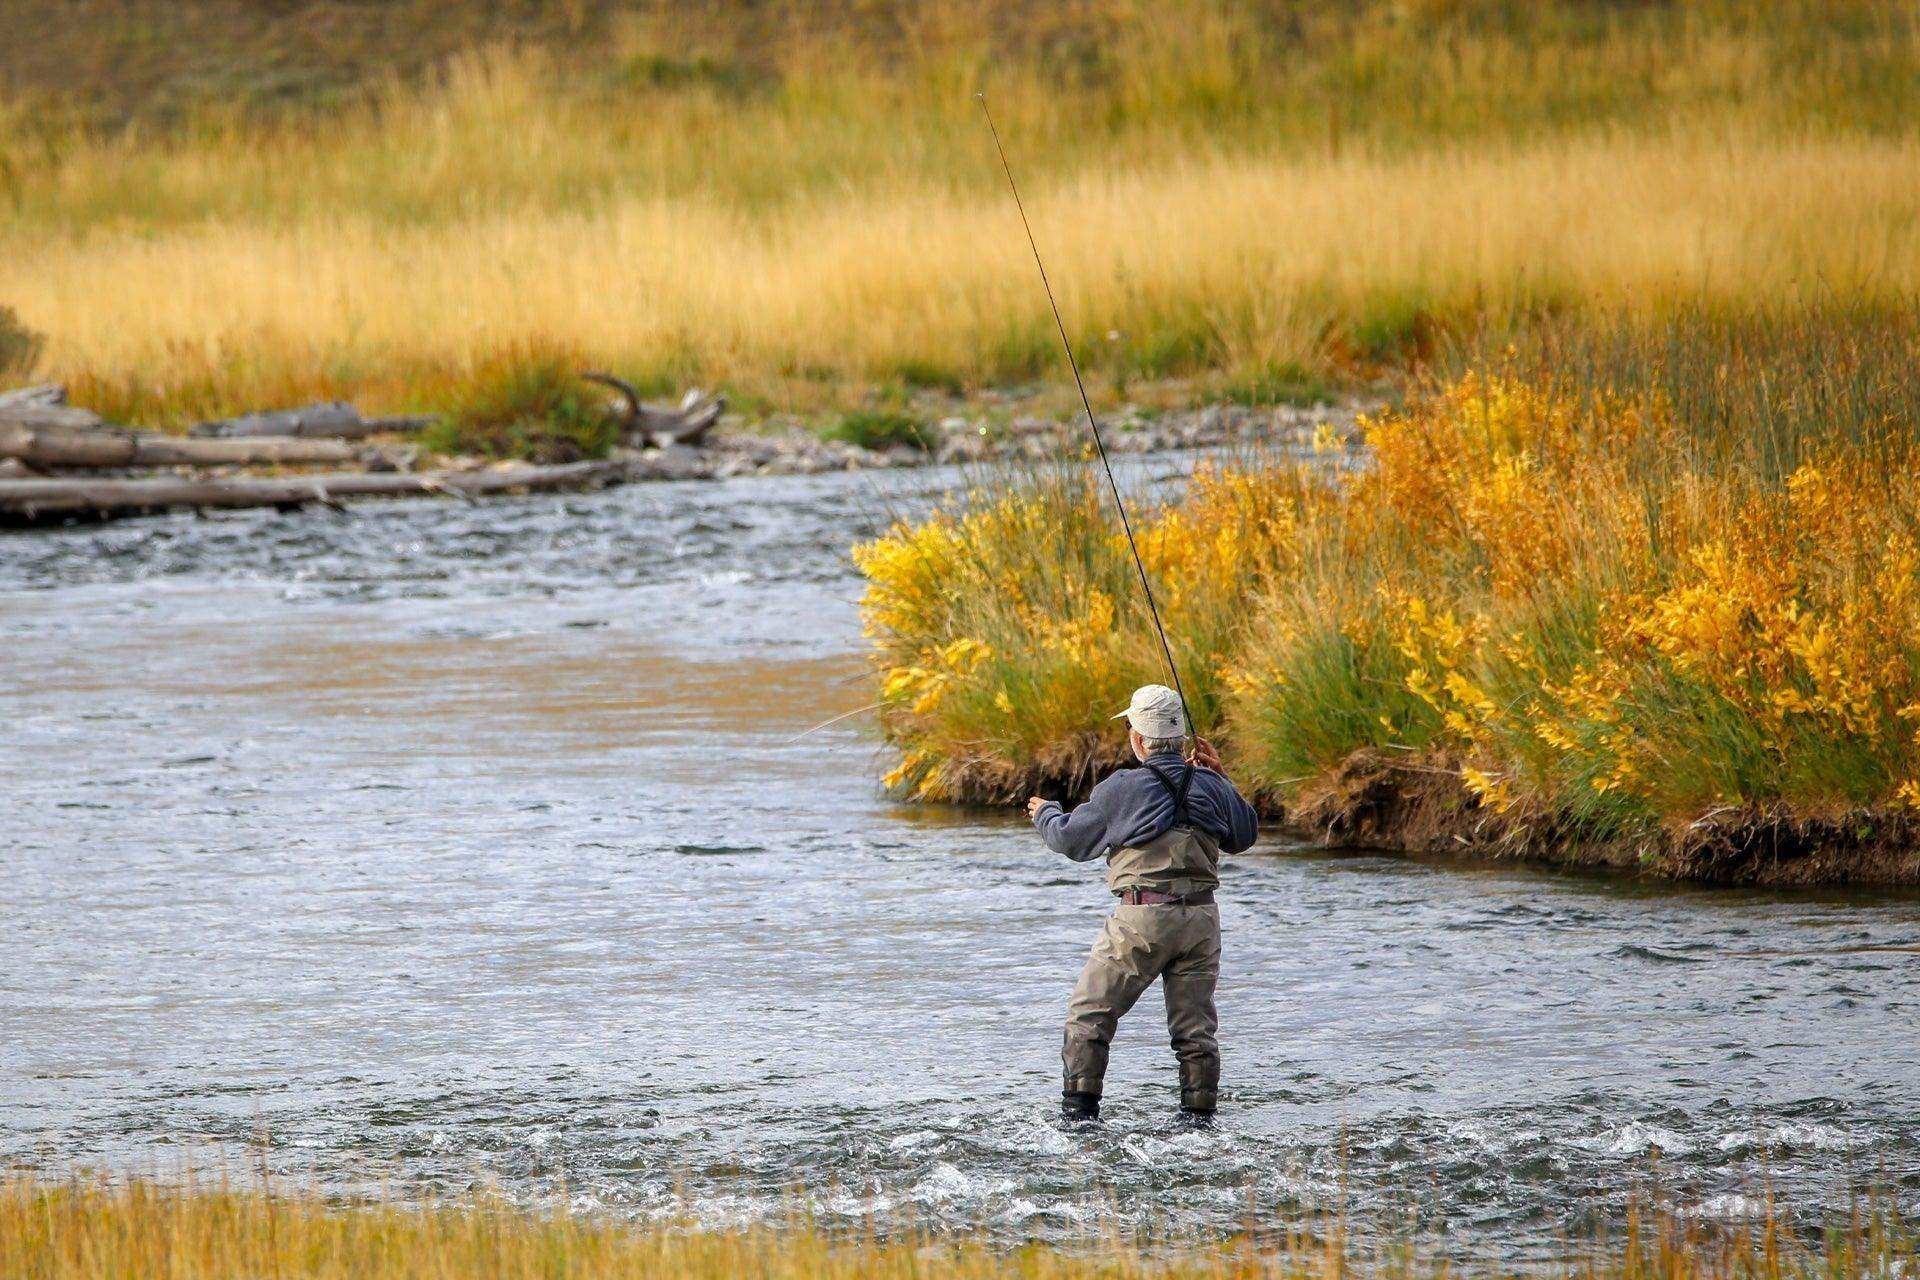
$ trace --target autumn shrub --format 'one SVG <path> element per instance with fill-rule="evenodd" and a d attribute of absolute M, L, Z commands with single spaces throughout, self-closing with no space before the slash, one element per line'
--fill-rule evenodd
<path fill-rule="evenodd" d="M 1484 810 L 1606 838 L 1733 807 L 1780 806 L 1809 817 L 1920 806 L 1920 403 L 1900 373 L 1920 350 L 1913 324 L 1898 318 L 1729 333 L 1696 316 L 1690 345 L 1664 329 L 1638 328 L 1641 357 L 1584 386 L 1530 352 L 1485 357 L 1398 408 L 1362 420 L 1362 461 L 1350 469 L 1292 462 L 1203 467 L 1180 497 L 1143 510 L 1137 526 L 1201 724 L 1221 727 L 1237 772 L 1254 789 L 1284 799 L 1364 750 L 1456 775 Z M 1084 473 L 981 500 L 866 547 L 868 627 L 878 647 L 885 732 L 904 750 L 902 780 L 923 796 L 997 798 L 1051 776 L 1057 760 L 1117 759 L 1121 744 L 1104 717 L 1159 666 L 1113 515 Z M 1725 369 L 1775 373 L 1770 411 Z M 1826 362 L 1790 360 L 1796 346 L 1829 351 Z M 1792 407 L 1822 406 L 1825 431 Z"/>
<path fill-rule="evenodd" d="M 1107 493 L 1083 470 L 1061 467 L 1027 473 L 1013 485 L 976 488 L 955 508 L 897 528 L 854 553 L 868 580 L 864 618 L 880 664 L 881 719 L 903 756 L 887 783 L 923 800 L 1014 799 L 1041 785 L 1062 781 L 1083 785 L 1116 756 L 1108 719 L 1140 682 L 1167 677 L 1133 562 Z M 1140 529 L 1142 559 L 1156 584 L 1172 647 L 1201 722 L 1210 722 L 1219 704 L 1218 658 L 1228 650 L 1250 592 L 1289 563 L 1296 545 L 1289 533 L 1301 495 L 1259 473 L 1206 469 L 1195 478 L 1185 502 L 1159 512 Z"/>

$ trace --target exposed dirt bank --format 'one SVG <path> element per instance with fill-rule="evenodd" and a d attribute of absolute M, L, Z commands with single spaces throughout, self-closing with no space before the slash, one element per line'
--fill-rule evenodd
<path fill-rule="evenodd" d="M 1729 806 L 1634 837 L 1592 837 L 1557 814 L 1498 813 L 1482 805 L 1444 760 L 1394 759 L 1358 752 L 1331 773 L 1309 785 L 1283 820 L 1287 829 L 1307 839 L 1334 846 L 1611 869 L 1665 879 L 1740 886 L 1789 887 L 1851 885 L 1920 886 L 1920 819 L 1893 811 L 1861 811 L 1816 817 L 1754 807 Z"/>

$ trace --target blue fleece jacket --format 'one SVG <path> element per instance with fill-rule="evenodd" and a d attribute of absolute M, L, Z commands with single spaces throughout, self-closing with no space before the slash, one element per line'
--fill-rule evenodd
<path fill-rule="evenodd" d="M 1147 767 L 1119 770 L 1095 786 L 1087 800 L 1069 813 L 1055 801 L 1042 805 L 1033 820 L 1049 848 L 1077 862 L 1091 861 L 1116 848 L 1136 847 L 1165 833 L 1175 825 L 1174 797 Z M 1240 853 L 1252 845 L 1258 834 L 1257 814 L 1223 774 L 1195 766 L 1186 801 L 1189 823 L 1215 838 L 1224 854 Z M 1176 780 L 1187 765 L 1177 752 L 1166 752 L 1149 757 L 1149 762 Z"/>

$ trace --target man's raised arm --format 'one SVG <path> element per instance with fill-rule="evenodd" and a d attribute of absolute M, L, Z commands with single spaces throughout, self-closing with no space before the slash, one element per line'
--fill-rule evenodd
<path fill-rule="evenodd" d="M 1103 803 L 1104 782 L 1095 787 L 1087 801 L 1069 813 L 1057 802 L 1034 797 L 1027 802 L 1029 814 L 1048 848 L 1076 862 L 1090 861 L 1106 853 L 1108 818 Z"/>

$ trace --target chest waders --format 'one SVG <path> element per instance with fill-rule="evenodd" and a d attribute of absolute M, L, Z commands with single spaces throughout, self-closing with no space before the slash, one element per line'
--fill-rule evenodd
<path fill-rule="evenodd" d="M 1167 831 L 1138 845 L 1114 849 L 1108 855 L 1107 887 L 1115 893 L 1138 889 L 1184 898 L 1210 893 L 1218 884 L 1219 847 L 1214 838 L 1193 826 L 1187 804 L 1195 767 L 1183 764 L 1178 773 L 1148 762 L 1145 766 L 1173 801 L 1174 823 Z"/>
<path fill-rule="evenodd" d="M 1069 1004 L 1063 1047 L 1063 1111 L 1071 1117 L 1097 1116 L 1110 1047 L 1118 1022 L 1156 979 L 1162 984 L 1170 1040 L 1180 1069 L 1182 1113 L 1202 1119 L 1214 1112 L 1220 1069 L 1214 994 L 1221 960 L 1219 919 L 1212 892 L 1218 882 L 1219 845 L 1209 834 L 1193 827 L 1187 805 L 1194 769 L 1187 764 L 1179 774 L 1146 764 L 1174 802 L 1174 826 L 1154 839 L 1109 852 L 1108 884 L 1114 891 L 1141 890 L 1173 897 L 1176 901 L 1123 901 L 1115 907 L 1090 952 Z"/>

